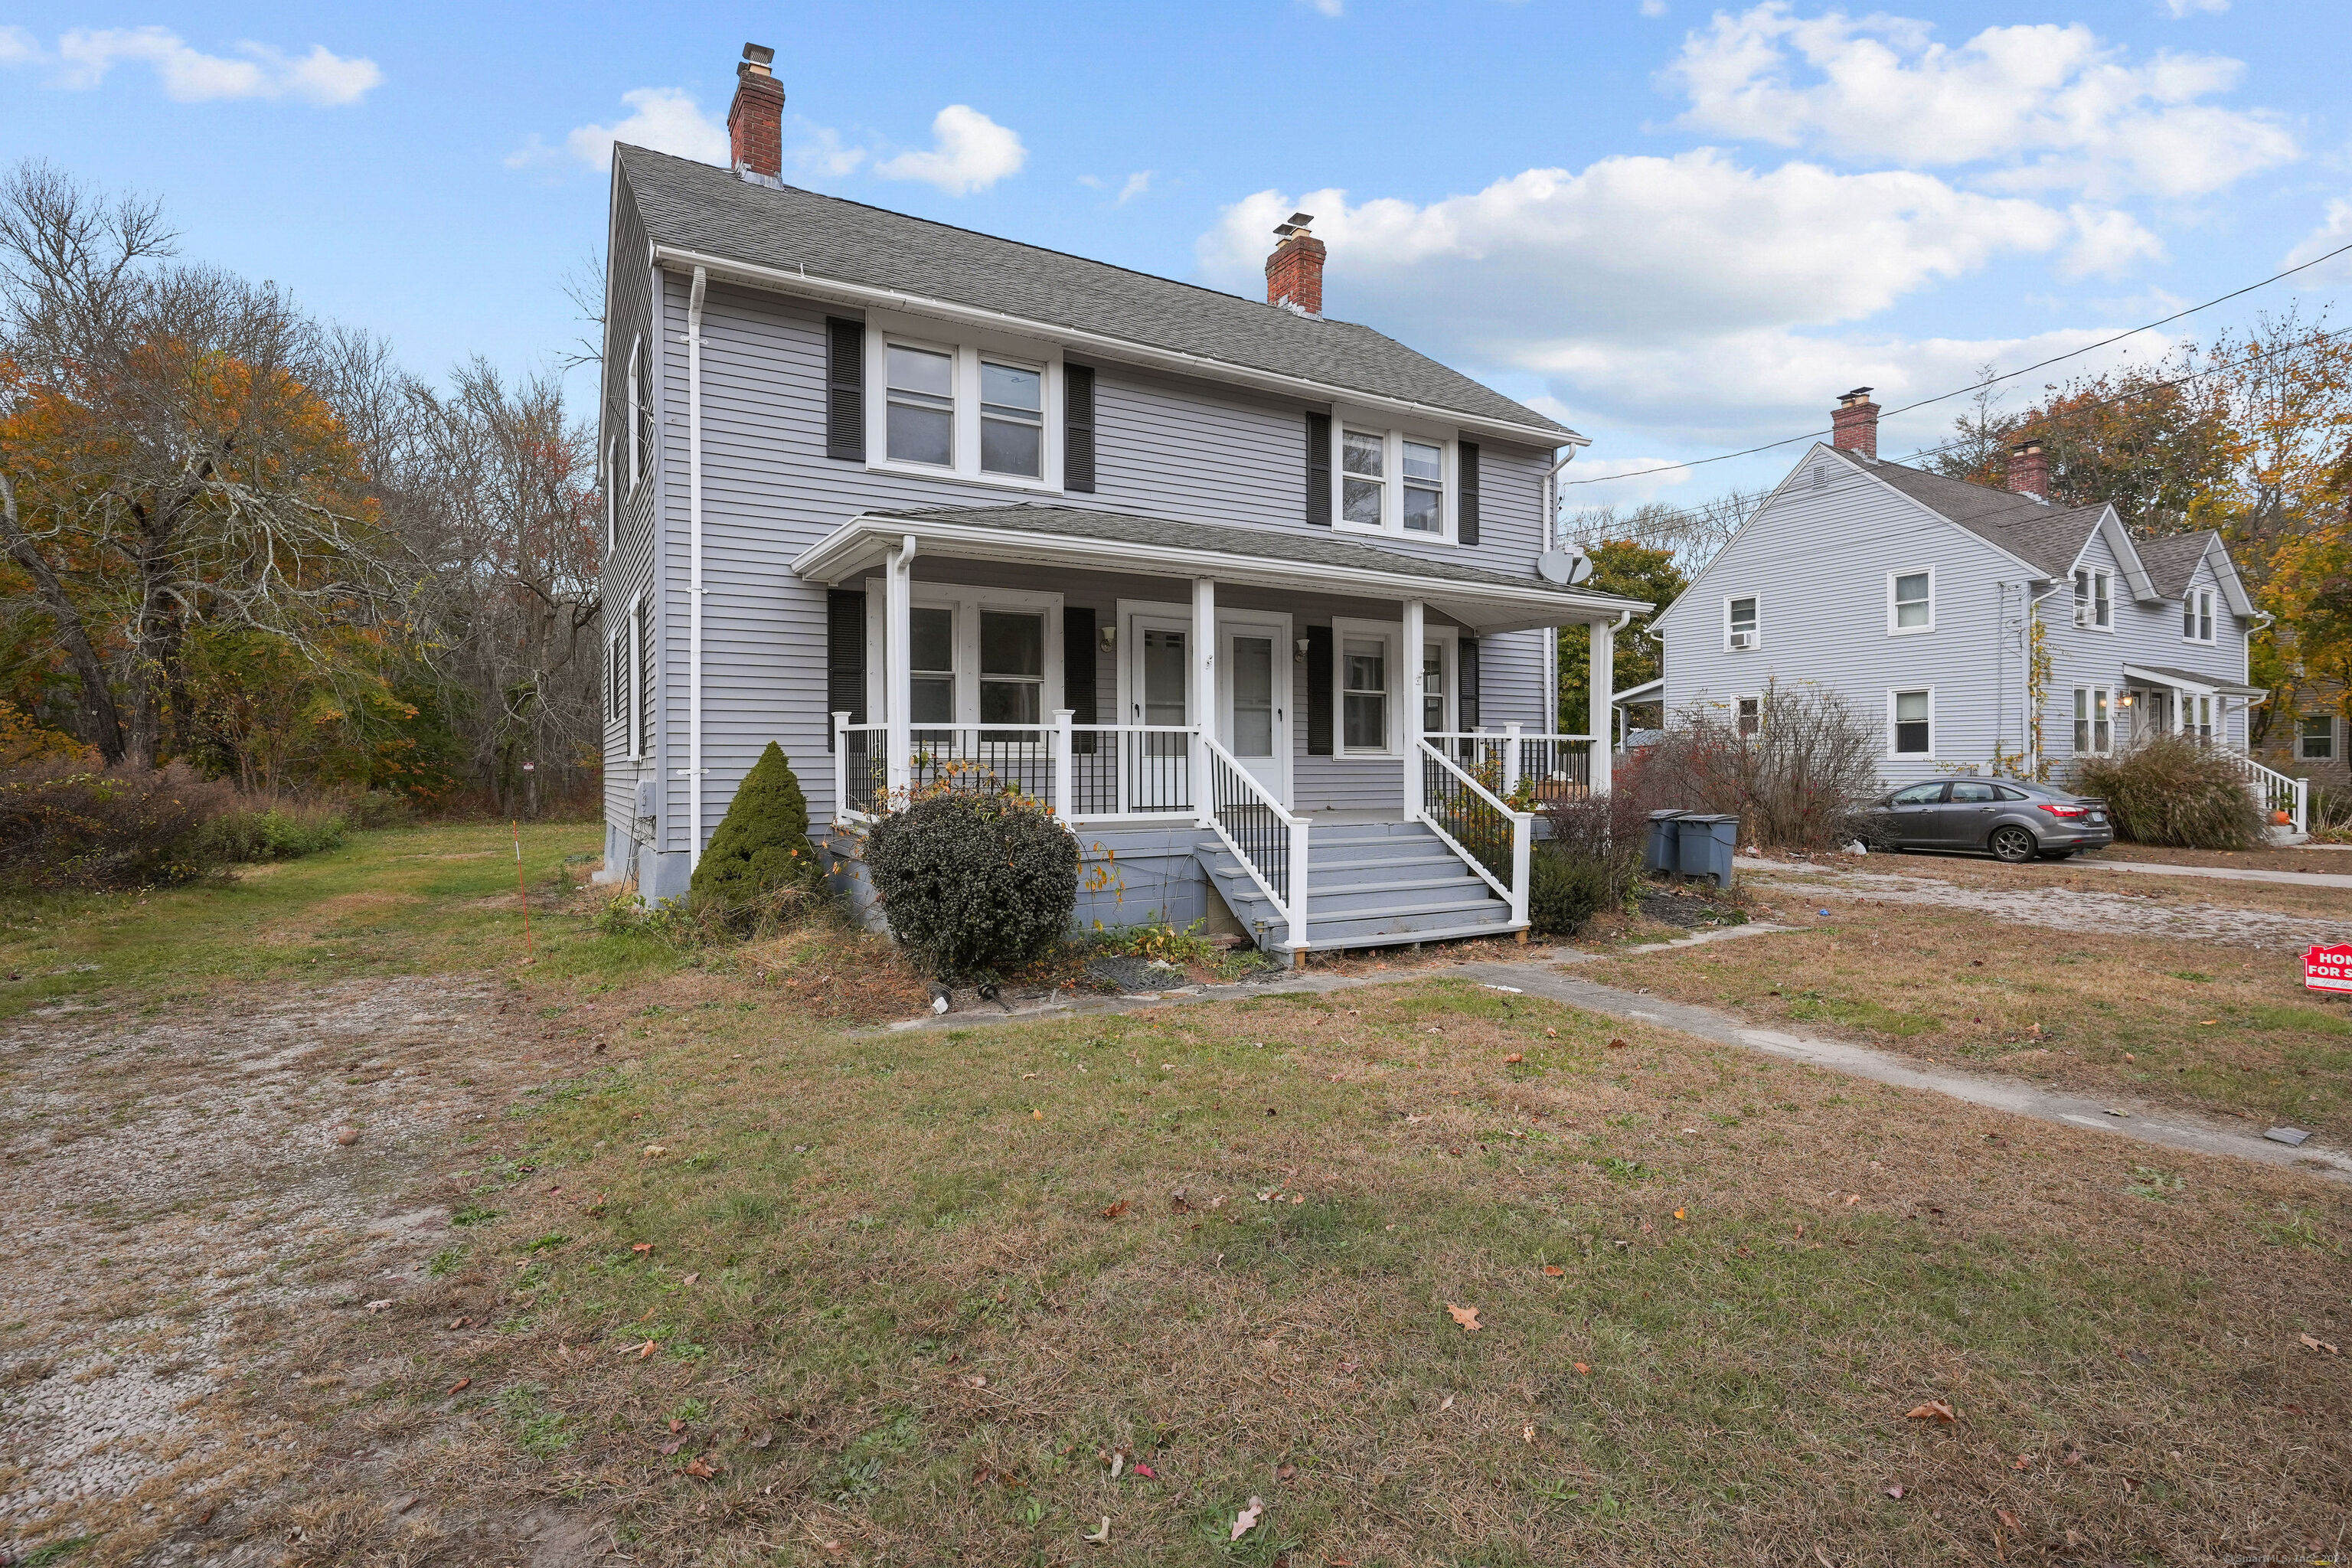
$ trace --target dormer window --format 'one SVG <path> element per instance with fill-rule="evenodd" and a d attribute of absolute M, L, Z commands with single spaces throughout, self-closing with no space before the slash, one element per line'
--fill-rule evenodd
<path fill-rule="evenodd" d="M 2201 643 L 2211 643 L 2214 639 L 2213 595 L 2210 589 L 2192 589 L 2185 595 L 2183 605 L 2182 635 L 2185 640 Z"/>
<path fill-rule="evenodd" d="M 2074 624 L 2078 626 L 2113 629 L 2112 580 L 2111 574 L 2083 569 L 2074 574 Z"/>

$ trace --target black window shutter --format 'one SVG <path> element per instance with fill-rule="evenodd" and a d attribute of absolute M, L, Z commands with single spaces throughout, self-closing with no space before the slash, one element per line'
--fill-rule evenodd
<path fill-rule="evenodd" d="M 1306 519 L 1310 525 L 1331 526 L 1331 416 L 1311 412 L 1306 415 L 1307 458 L 1306 471 Z"/>
<path fill-rule="evenodd" d="M 1328 626 L 1307 626 L 1307 752 L 1311 755 L 1333 755 L 1333 628 Z"/>
<path fill-rule="evenodd" d="M 1066 491 L 1091 493 L 1096 490 L 1096 429 L 1095 370 L 1087 366 L 1065 365 L 1066 441 L 1064 465 Z"/>
<path fill-rule="evenodd" d="M 826 434 L 826 456 L 831 459 L 864 463 L 866 457 L 865 426 L 863 325 L 857 321 L 828 317 L 826 321 L 828 349 Z"/>
<path fill-rule="evenodd" d="M 1064 652 L 1065 683 L 1063 706 L 1072 710 L 1074 725 L 1092 725 L 1099 722 L 1096 624 L 1096 613 L 1092 608 L 1066 606 L 1064 613 Z M 1099 738 L 1090 731 L 1073 734 L 1073 753 L 1092 754 Z"/>
<path fill-rule="evenodd" d="M 1459 637 L 1457 644 L 1458 686 L 1458 729 L 1466 731 L 1475 731 L 1480 726 L 1480 685 L 1479 644 L 1476 638 L 1465 636 Z"/>
<path fill-rule="evenodd" d="M 830 712 L 847 710 L 852 723 L 866 722 L 866 615 L 865 592 L 855 590 L 831 590 L 827 595 L 827 715 L 825 721 L 828 752 L 835 745 Z"/>
<path fill-rule="evenodd" d="M 1465 545 L 1479 544 L 1480 508 L 1480 449 L 1476 443 L 1462 440 L 1458 445 L 1460 470 L 1460 486 L 1458 513 L 1458 542 Z"/>

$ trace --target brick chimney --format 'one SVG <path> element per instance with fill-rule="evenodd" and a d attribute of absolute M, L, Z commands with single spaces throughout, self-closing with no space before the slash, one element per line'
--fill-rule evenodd
<path fill-rule="evenodd" d="M 1270 304 L 1287 305 L 1309 316 L 1322 315 L 1322 283 L 1327 247 L 1312 237 L 1306 226 L 1312 221 L 1311 215 L 1294 213 L 1287 222 L 1275 227 L 1280 241 L 1265 263 L 1267 300 Z"/>
<path fill-rule="evenodd" d="M 781 113 L 786 96 L 771 71 L 774 49 L 757 44 L 746 44 L 737 68 L 739 82 L 728 117 L 731 167 L 740 174 L 776 183 L 781 177 Z"/>
<path fill-rule="evenodd" d="M 2049 499 L 2048 459 L 2042 444 L 2038 439 L 2026 439 L 2011 447 L 2007 468 L 2008 489 L 2046 502 Z"/>
<path fill-rule="evenodd" d="M 1870 399 L 1871 388 L 1864 385 L 1841 395 L 1832 416 L 1832 445 L 1836 449 L 1853 453 L 1874 463 L 1877 458 L 1877 421 L 1881 407 Z"/>

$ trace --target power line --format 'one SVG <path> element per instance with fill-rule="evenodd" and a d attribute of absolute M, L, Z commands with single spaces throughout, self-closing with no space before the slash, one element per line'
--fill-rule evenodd
<path fill-rule="evenodd" d="M 1881 417 L 1906 413 L 1956 397 L 1975 394 L 1988 387 L 2148 331 L 2242 296 L 2352 251 L 2350 243 L 2267 278 L 2158 320 L 2016 370 L 1961 388 L 1882 412 Z M 1624 473 L 1562 481 L 1562 489 L 1681 470 L 1757 454 L 1833 434 L 1825 428 L 1736 451 Z"/>

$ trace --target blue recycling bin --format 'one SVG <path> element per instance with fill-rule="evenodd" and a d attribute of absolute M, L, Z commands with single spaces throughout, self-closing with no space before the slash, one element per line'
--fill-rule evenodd
<path fill-rule="evenodd" d="M 1649 813 L 1649 834 L 1644 860 L 1644 871 L 1654 874 L 1665 874 L 1676 871 L 1679 866 L 1678 825 L 1685 814 L 1677 810 L 1658 810 Z"/>
<path fill-rule="evenodd" d="M 1733 861 L 1738 837 L 1738 817 L 1731 815 L 1685 814 L 1680 817 L 1676 831 L 1677 868 L 1685 877 L 1703 877 L 1715 880 L 1719 889 L 1730 889 L 1733 878 Z"/>

